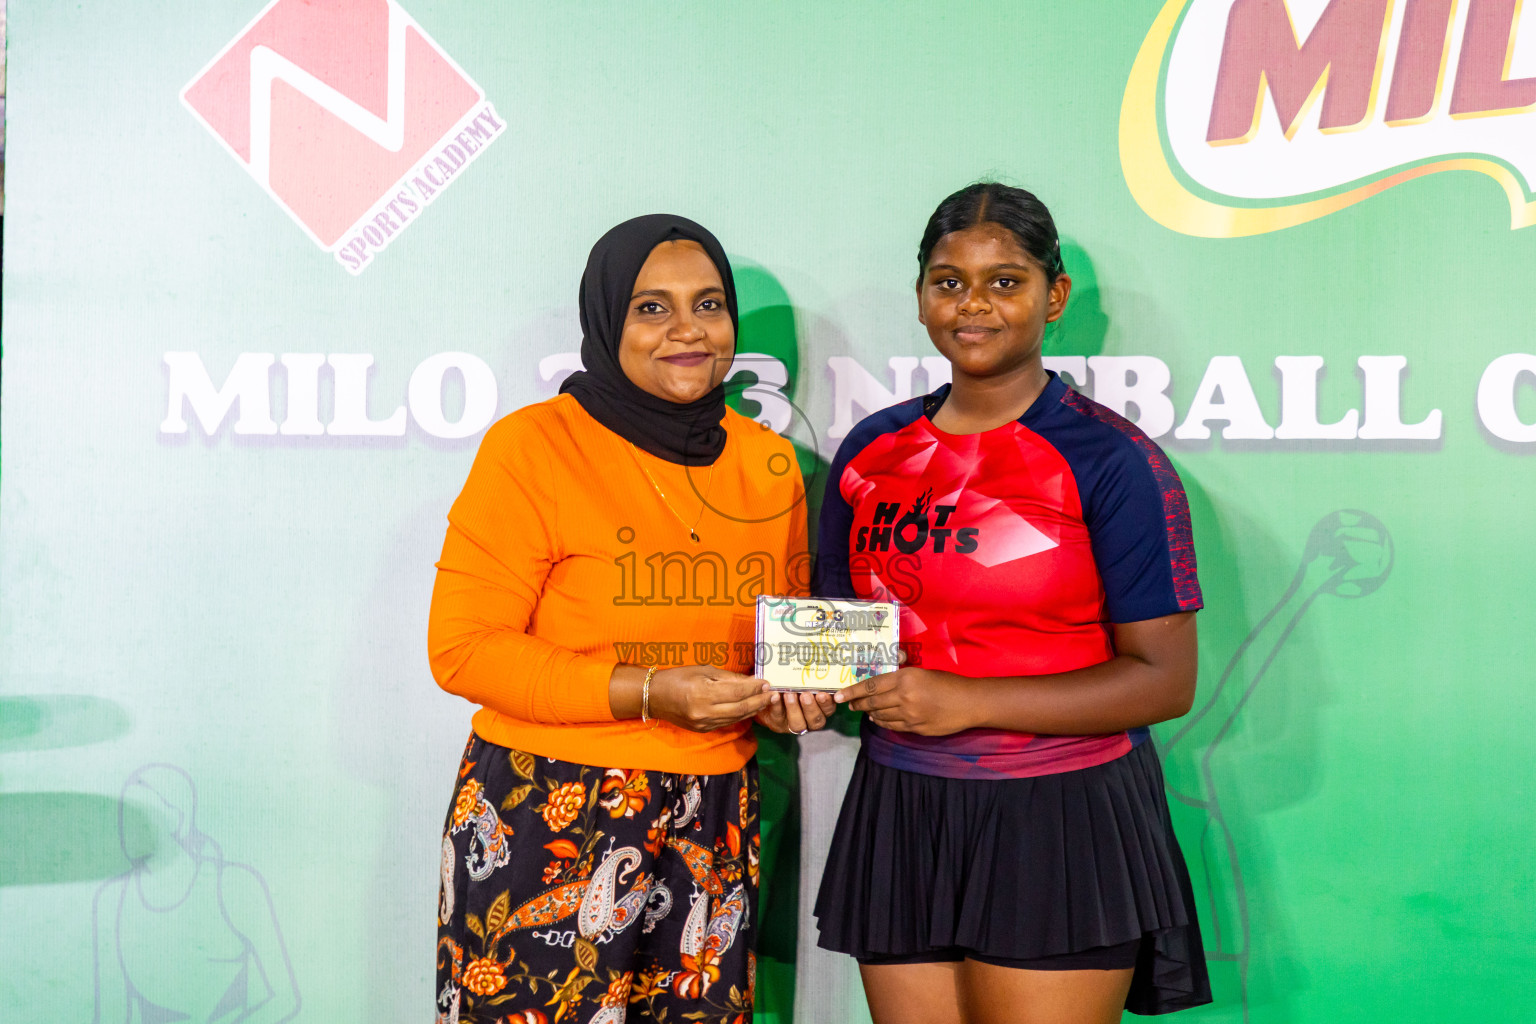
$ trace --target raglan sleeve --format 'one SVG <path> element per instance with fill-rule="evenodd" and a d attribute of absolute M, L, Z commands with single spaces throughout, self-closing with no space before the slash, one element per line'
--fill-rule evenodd
<path fill-rule="evenodd" d="M 1188 502 L 1181 480 L 1165 454 L 1150 438 L 1123 436 L 1102 464 L 1084 504 L 1084 515 L 1103 588 L 1108 620 L 1117 623 L 1135 622 L 1203 608 L 1203 599 L 1198 581 Z"/>
<path fill-rule="evenodd" d="M 527 630 L 552 564 L 561 557 L 557 487 L 546 444 L 535 426 L 514 416 L 499 421 L 486 434 L 463 489 L 449 512 L 449 524 L 437 570 L 428 627 L 429 658 L 434 678 L 444 690 L 523 721 L 553 724 L 613 721 L 607 688 L 615 662 L 585 655 L 528 634 Z"/>
<path fill-rule="evenodd" d="M 812 589 L 814 596 L 825 598 L 852 599 L 857 597 L 852 582 L 849 561 L 849 539 L 854 510 L 842 491 L 841 482 L 849 463 L 860 447 L 856 440 L 857 434 L 851 434 L 841 445 L 827 472 L 819 512 Z"/>

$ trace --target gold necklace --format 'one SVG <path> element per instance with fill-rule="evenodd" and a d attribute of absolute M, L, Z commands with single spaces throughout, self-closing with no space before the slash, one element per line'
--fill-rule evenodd
<path fill-rule="evenodd" d="M 707 496 L 711 492 L 714 469 L 719 460 L 712 463 L 704 494 L 701 498 L 701 509 L 693 525 L 689 526 L 686 521 L 675 509 L 659 486 L 640 460 L 633 444 L 627 441 L 633 459 L 669 511 L 688 531 L 691 539 L 695 544 L 701 541 L 696 529 L 707 507 Z"/>

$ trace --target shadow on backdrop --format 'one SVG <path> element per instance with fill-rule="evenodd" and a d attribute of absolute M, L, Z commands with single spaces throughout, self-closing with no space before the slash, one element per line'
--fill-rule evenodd
<path fill-rule="evenodd" d="M 1087 252 L 1078 243 L 1063 237 L 1061 244 L 1063 266 L 1073 281 L 1066 312 L 1055 324 L 1048 327 L 1042 350 L 1046 356 L 1072 356 L 1091 357 L 1102 353 L 1109 328 L 1110 320 L 1103 306 L 1103 296 L 1095 267 Z M 1078 382 L 1080 388 L 1087 382 Z"/>
<path fill-rule="evenodd" d="M 799 748 L 796 738 L 757 728 L 760 788 L 761 874 L 759 905 L 757 1015 L 787 1024 L 794 1020 L 795 969 L 798 946 L 800 850 L 801 844 Z M 801 376 L 796 314 L 785 288 L 769 271 L 742 258 L 732 258 L 739 313 L 738 353 L 758 353 L 777 359 L 785 369 L 785 381 L 775 386 L 793 403 Z M 825 439 L 818 438 L 807 417 L 796 409 L 795 421 L 785 433 L 793 445 L 806 486 L 807 520 L 813 536 L 829 454 L 820 450 Z M 755 418 L 765 411 L 747 389 L 732 389 L 727 404 L 743 415 Z"/>

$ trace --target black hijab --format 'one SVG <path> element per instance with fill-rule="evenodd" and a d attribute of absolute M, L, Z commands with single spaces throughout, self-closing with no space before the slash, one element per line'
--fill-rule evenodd
<path fill-rule="evenodd" d="M 725 409 L 723 384 L 691 403 L 674 403 L 648 393 L 630 381 L 619 364 L 620 339 L 636 278 L 654 247 L 670 239 L 687 239 L 699 243 L 719 271 L 733 328 L 739 327 L 736 295 L 731 268 L 722 246 L 708 230 L 687 218 L 655 213 L 621 223 L 602 236 L 591 250 L 579 291 L 580 320 L 583 334 L 580 356 L 585 370 L 571 374 L 561 386 L 561 392 L 571 394 L 596 421 L 638 447 L 666 461 L 689 466 L 711 465 L 724 449 L 727 434 L 721 424 Z"/>

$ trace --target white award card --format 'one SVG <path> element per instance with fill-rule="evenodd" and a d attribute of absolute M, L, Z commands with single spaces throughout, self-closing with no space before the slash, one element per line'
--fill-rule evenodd
<path fill-rule="evenodd" d="M 756 674 L 770 683 L 773 690 L 800 691 L 832 691 L 898 668 L 903 660 L 899 645 L 899 609 L 896 602 L 759 596 L 756 602 Z"/>

